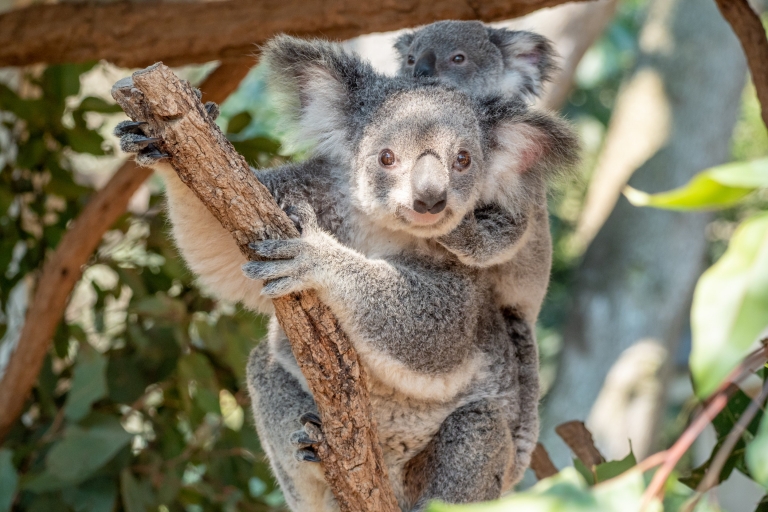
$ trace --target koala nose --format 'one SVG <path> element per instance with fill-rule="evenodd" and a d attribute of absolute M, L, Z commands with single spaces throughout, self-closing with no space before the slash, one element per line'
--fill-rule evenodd
<path fill-rule="evenodd" d="M 429 77 L 436 76 L 436 68 L 435 70 L 436 57 L 434 51 L 430 51 L 420 56 L 415 65 L 413 75 L 415 77 Z"/>
<path fill-rule="evenodd" d="M 444 210 L 447 202 L 447 193 L 445 190 L 441 193 L 433 194 L 425 194 L 414 200 L 413 209 L 418 213 L 422 214 L 424 213 L 437 214 Z"/>

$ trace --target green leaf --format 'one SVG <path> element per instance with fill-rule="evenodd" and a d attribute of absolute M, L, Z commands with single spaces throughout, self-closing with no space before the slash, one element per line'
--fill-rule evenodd
<path fill-rule="evenodd" d="M 12 460 L 13 454 L 10 450 L 4 448 L 0 450 L 0 512 L 6 512 L 10 511 L 16 493 L 16 489 L 18 482 L 18 476 Z"/>
<path fill-rule="evenodd" d="M 229 121 L 227 127 L 227 133 L 238 134 L 251 123 L 252 117 L 250 113 L 246 111 L 244 111 L 232 117 Z"/>
<path fill-rule="evenodd" d="M 120 484 L 123 506 L 126 512 L 144 512 L 153 507 L 155 500 L 152 490 L 151 484 L 147 481 L 141 481 L 134 478 L 129 469 L 125 468 L 120 475 Z"/>
<path fill-rule="evenodd" d="M 75 512 L 113 512 L 117 497 L 117 486 L 113 479 L 109 477 L 104 476 L 93 479 L 76 487 L 70 487 L 63 490 L 62 494 L 64 502 L 73 508 Z"/>
<path fill-rule="evenodd" d="M 577 459 L 573 459 L 574 467 L 579 474 L 583 477 L 587 484 L 591 486 L 595 484 L 595 477 L 593 471 L 584 464 L 580 459 L 576 458 Z"/>
<path fill-rule="evenodd" d="M 75 126 L 74 128 L 66 131 L 68 145 L 75 151 L 81 153 L 88 153 L 94 155 L 100 156 L 105 154 L 102 144 L 104 141 L 103 137 L 96 131 L 90 130 L 83 126 Z"/>
<path fill-rule="evenodd" d="M 105 371 L 107 366 L 107 359 L 87 343 L 81 343 L 74 371 L 71 388 L 67 395 L 65 406 L 65 416 L 69 421 L 77 422 L 86 416 L 90 411 L 92 404 L 106 396 L 107 388 Z"/>
<path fill-rule="evenodd" d="M 756 507 L 755 512 L 768 512 L 768 495 L 767 495 L 762 498 L 762 499 L 758 504 L 757 509 Z"/>
<path fill-rule="evenodd" d="M 710 395 L 747 354 L 759 334 L 768 324 L 768 213 L 762 213 L 747 220 L 736 230 L 724 255 L 701 276 L 694 293 L 691 317 L 693 344 L 690 359 L 690 365 L 697 395 L 703 399 Z"/>
<path fill-rule="evenodd" d="M 602 482 L 615 477 L 625 472 L 637 464 L 636 458 L 631 450 L 630 452 L 624 459 L 617 461 L 611 461 L 600 464 L 595 468 L 595 474 L 597 482 Z"/>
<path fill-rule="evenodd" d="M 277 154 L 280 148 L 280 144 L 276 141 L 265 137 L 255 137 L 255 138 L 239 141 L 231 141 L 237 152 L 241 154 L 250 164 L 256 164 L 263 155 L 271 156 Z"/>
<path fill-rule="evenodd" d="M 71 484 L 84 481 L 105 464 L 123 447 L 131 441 L 132 435 L 125 431 L 116 417 L 108 416 L 98 416 L 87 426 L 70 425 L 66 430 L 63 439 L 52 447 L 46 458 L 47 471 L 55 478 Z"/>
<path fill-rule="evenodd" d="M 757 434 L 754 440 L 747 445 L 746 454 L 745 458 L 750 474 L 754 480 L 767 489 L 768 489 L 768 415 L 764 415 Z"/>
<path fill-rule="evenodd" d="M 648 194 L 630 187 L 625 188 L 624 193 L 628 200 L 635 206 L 647 206 L 675 210 L 691 210 L 727 208 L 737 203 L 744 197 L 756 189 L 768 187 L 768 158 L 751 161 L 731 163 L 716 167 L 700 172 L 685 186 L 670 191 L 654 194 Z"/>

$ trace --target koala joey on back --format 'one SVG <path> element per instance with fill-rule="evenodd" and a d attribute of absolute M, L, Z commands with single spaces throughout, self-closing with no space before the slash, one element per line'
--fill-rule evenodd
<path fill-rule="evenodd" d="M 368 371 L 371 400 L 390 481 L 403 511 L 422 511 L 431 498 L 457 503 L 495 499 L 522 477 L 538 434 L 534 411 L 538 403 L 520 400 L 519 359 L 535 348 L 527 321 L 513 321 L 494 304 L 492 271 L 466 265 L 436 240 L 454 231 L 482 196 L 494 200 L 493 175 L 520 168 L 519 187 L 535 182 L 533 161 L 561 159 L 560 138 L 572 139 L 567 127 L 555 116 L 530 110 L 521 99 L 497 96 L 475 97 L 435 80 L 419 81 L 381 76 L 368 64 L 331 43 L 279 36 L 266 45 L 263 52 L 271 83 L 288 98 L 283 111 L 296 119 L 299 137 L 316 141 L 315 154 L 306 161 L 254 172 L 298 224 L 302 237 L 288 240 L 265 240 L 252 246 L 264 261 L 246 262 L 229 234 L 172 171 L 162 151 L 162 142 L 144 133 L 144 125 L 128 122 L 117 127 L 123 149 L 137 153 L 137 163 L 153 166 L 164 176 L 174 238 L 188 265 L 216 295 L 267 313 L 272 309 L 269 299 L 312 288 L 335 314 Z M 322 425 L 314 402 L 284 334 L 273 317 L 268 340 L 253 350 L 248 367 L 248 384 L 259 437 L 292 511 L 332 511 L 339 510 L 319 467 L 314 445 L 322 440 Z"/>

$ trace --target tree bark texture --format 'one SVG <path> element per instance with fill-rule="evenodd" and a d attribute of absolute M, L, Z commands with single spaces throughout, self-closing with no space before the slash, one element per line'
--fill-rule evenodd
<path fill-rule="evenodd" d="M 315 292 L 309 291 L 274 300 L 277 318 L 290 340 L 295 356 L 312 392 L 322 419 L 325 440 L 318 450 L 327 480 L 336 497 L 342 511 L 357 512 L 370 510 L 393 512 L 400 510 L 390 486 L 371 412 L 365 373 L 353 348 L 329 309 L 320 302 Z M 243 157 L 237 153 L 205 111 L 189 84 L 178 79 L 167 66 L 156 64 L 118 82 L 113 88 L 112 95 L 132 119 L 148 121 L 151 135 L 162 138 L 162 150 L 171 155 L 170 162 L 180 177 L 232 235 L 244 255 L 250 259 L 257 258 L 247 244 L 263 239 L 295 237 L 299 235 L 295 227 L 254 175 Z"/>
<path fill-rule="evenodd" d="M 544 404 L 543 441 L 557 465 L 568 461 L 568 453 L 553 435 L 552 427 L 568 420 L 585 418 L 598 446 L 608 459 L 622 458 L 628 451 L 627 437 L 631 439 L 635 452 L 641 458 L 652 446 L 658 413 L 665 400 L 659 374 L 647 375 L 628 386 L 621 406 L 605 412 L 592 409 L 611 367 L 629 349 L 645 339 L 664 352 L 661 362 L 670 361 L 686 324 L 693 288 L 705 265 L 707 249 L 705 229 L 712 217 L 705 213 L 679 213 L 632 206 L 621 197 L 586 253 L 572 292 L 572 304 L 563 337 L 564 345 L 558 377 Z M 605 172 L 618 171 L 627 166 L 634 172 L 629 184 L 642 191 L 657 192 L 681 186 L 700 170 L 729 160 L 730 136 L 738 115 L 746 68 L 738 42 L 712 2 L 696 0 L 654 0 L 641 35 L 641 54 L 637 69 L 621 93 L 605 145 L 603 157 L 611 153 L 613 163 Z M 642 160 L 628 164 L 627 160 L 637 157 L 631 148 L 652 138 L 658 143 Z M 619 109 L 631 92 L 636 109 Z M 634 365 L 639 366 L 655 354 L 642 351 Z M 653 410 L 635 406 L 635 402 L 653 403 Z"/>
<path fill-rule="evenodd" d="M 0 66 L 19 66 L 42 62 L 50 63 L 93 61 L 103 59 L 124 67 L 142 67 L 161 60 L 170 65 L 237 60 L 251 55 L 258 50 L 256 46 L 282 31 L 296 36 L 346 39 L 370 32 L 380 32 L 425 24 L 442 19 L 496 21 L 520 16 L 538 9 L 564 3 L 565 0 L 489 0 L 485 1 L 447 0 L 397 0 L 386 2 L 362 2 L 355 0 L 261 0 L 228 0 L 215 2 L 183 3 L 166 1 L 152 2 L 119 1 L 106 3 L 68 2 L 35 5 L 0 15 Z"/>
<path fill-rule="evenodd" d="M 37 281 L 37 287 L 28 309 L 17 347 L 0 382 L 0 442 L 6 436 L 23 411 L 28 396 L 36 381 L 56 329 L 63 316 L 71 292 L 80 277 L 87 262 L 100 243 L 104 234 L 125 212 L 131 198 L 145 180 L 152 174 L 151 170 L 136 166 L 133 161 L 126 161 L 104 187 L 96 192 L 80 215 L 76 218 L 44 265 Z M 206 100 L 221 102 L 236 88 L 242 78 L 232 73 L 231 68 L 219 68 L 213 71 L 201 85 Z"/>
<path fill-rule="evenodd" d="M 766 31 L 759 16 L 746 0 L 715 0 L 722 15 L 730 24 L 740 41 L 746 57 L 761 107 L 762 120 L 768 127 L 768 40 L 766 36 Z"/>

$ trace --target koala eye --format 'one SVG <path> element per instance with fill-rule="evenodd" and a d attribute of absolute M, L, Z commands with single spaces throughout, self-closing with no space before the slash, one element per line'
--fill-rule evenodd
<path fill-rule="evenodd" d="M 451 58 L 451 62 L 455 63 L 456 64 L 460 64 L 464 62 L 466 58 L 464 54 L 460 53 L 458 53 Z"/>
<path fill-rule="evenodd" d="M 470 166 L 471 162 L 471 158 L 470 153 L 462 149 L 457 155 L 453 165 L 453 169 L 460 172 L 466 170 Z"/>
<path fill-rule="evenodd" d="M 415 64 L 415 57 L 412 55 L 408 55 L 407 59 L 407 63 L 408 65 L 412 65 Z"/>
<path fill-rule="evenodd" d="M 395 161 L 395 155 L 390 149 L 385 149 L 381 151 L 379 157 L 379 161 L 382 166 L 388 167 L 394 165 Z"/>

